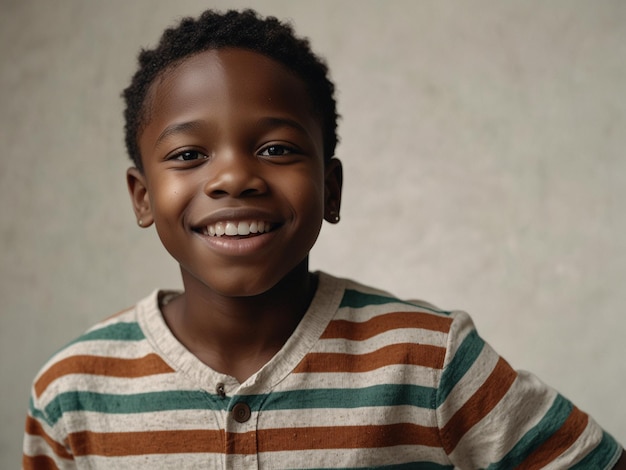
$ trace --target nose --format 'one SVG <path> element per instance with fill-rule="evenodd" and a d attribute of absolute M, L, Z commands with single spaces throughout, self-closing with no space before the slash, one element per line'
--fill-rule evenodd
<path fill-rule="evenodd" d="M 213 198 L 232 197 L 249 197 L 264 194 L 268 189 L 266 182 L 261 173 L 260 162 L 252 155 L 247 155 L 240 153 L 224 153 L 221 155 L 215 155 L 212 164 L 208 166 L 210 176 L 205 186 L 205 192 L 208 196 Z"/>

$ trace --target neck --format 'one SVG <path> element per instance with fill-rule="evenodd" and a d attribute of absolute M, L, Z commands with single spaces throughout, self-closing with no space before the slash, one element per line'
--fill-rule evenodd
<path fill-rule="evenodd" d="M 316 279 L 308 270 L 308 264 L 304 261 L 269 291 L 259 295 L 247 297 L 228 297 L 217 294 L 183 273 L 185 293 L 164 307 L 164 316 L 168 325 L 178 340 L 200 359 L 215 370 L 236 377 L 241 383 L 259 369 L 274 356 L 292 334 L 309 306 L 316 288 Z"/>

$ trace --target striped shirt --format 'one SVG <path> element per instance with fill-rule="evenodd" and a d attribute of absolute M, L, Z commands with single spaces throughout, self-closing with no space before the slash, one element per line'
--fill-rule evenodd
<path fill-rule="evenodd" d="M 586 414 L 530 374 L 515 371 L 478 336 L 469 316 L 462 312 L 442 312 L 426 304 L 401 301 L 374 289 L 319 273 L 319 286 L 310 307 L 290 339 L 264 367 L 242 384 L 207 367 L 176 340 L 164 322 L 159 306 L 163 293 L 157 291 L 134 307 L 99 324 L 56 354 L 34 380 L 24 443 L 23 468 L 96 468 L 109 469 L 174 468 L 353 469 L 357 468 L 464 469 L 556 468 L 605 469 L 613 467 L 623 449 Z"/>

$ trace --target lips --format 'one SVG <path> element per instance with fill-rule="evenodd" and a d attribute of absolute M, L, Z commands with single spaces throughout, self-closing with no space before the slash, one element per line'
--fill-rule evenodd
<path fill-rule="evenodd" d="M 283 223 L 280 218 L 269 212 L 250 209 L 223 209 L 215 212 L 193 224 L 192 229 L 203 241 L 211 251 L 221 256 L 236 257 L 246 257 L 255 256 L 266 252 L 272 245 Z"/>
<path fill-rule="evenodd" d="M 239 237 L 252 236 L 257 234 L 261 234 L 269 232 L 276 226 L 269 221 L 261 220 L 240 220 L 238 221 L 219 221 L 202 227 L 199 231 L 203 234 L 212 237 Z"/>

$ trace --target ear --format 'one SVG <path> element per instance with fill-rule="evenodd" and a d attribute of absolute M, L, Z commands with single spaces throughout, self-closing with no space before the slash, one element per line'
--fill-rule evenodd
<path fill-rule="evenodd" d="M 149 227 L 154 221 L 152 213 L 150 199 L 145 176 L 142 171 L 135 167 L 132 167 L 127 170 L 127 184 L 138 225 L 142 227 Z"/>
<path fill-rule="evenodd" d="M 343 171 L 341 161 L 335 158 L 333 158 L 325 164 L 325 200 L 324 217 L 326 221 L 335 224 L 339 222 L 340 218 L 341 197 L 343 178 Z"/>

